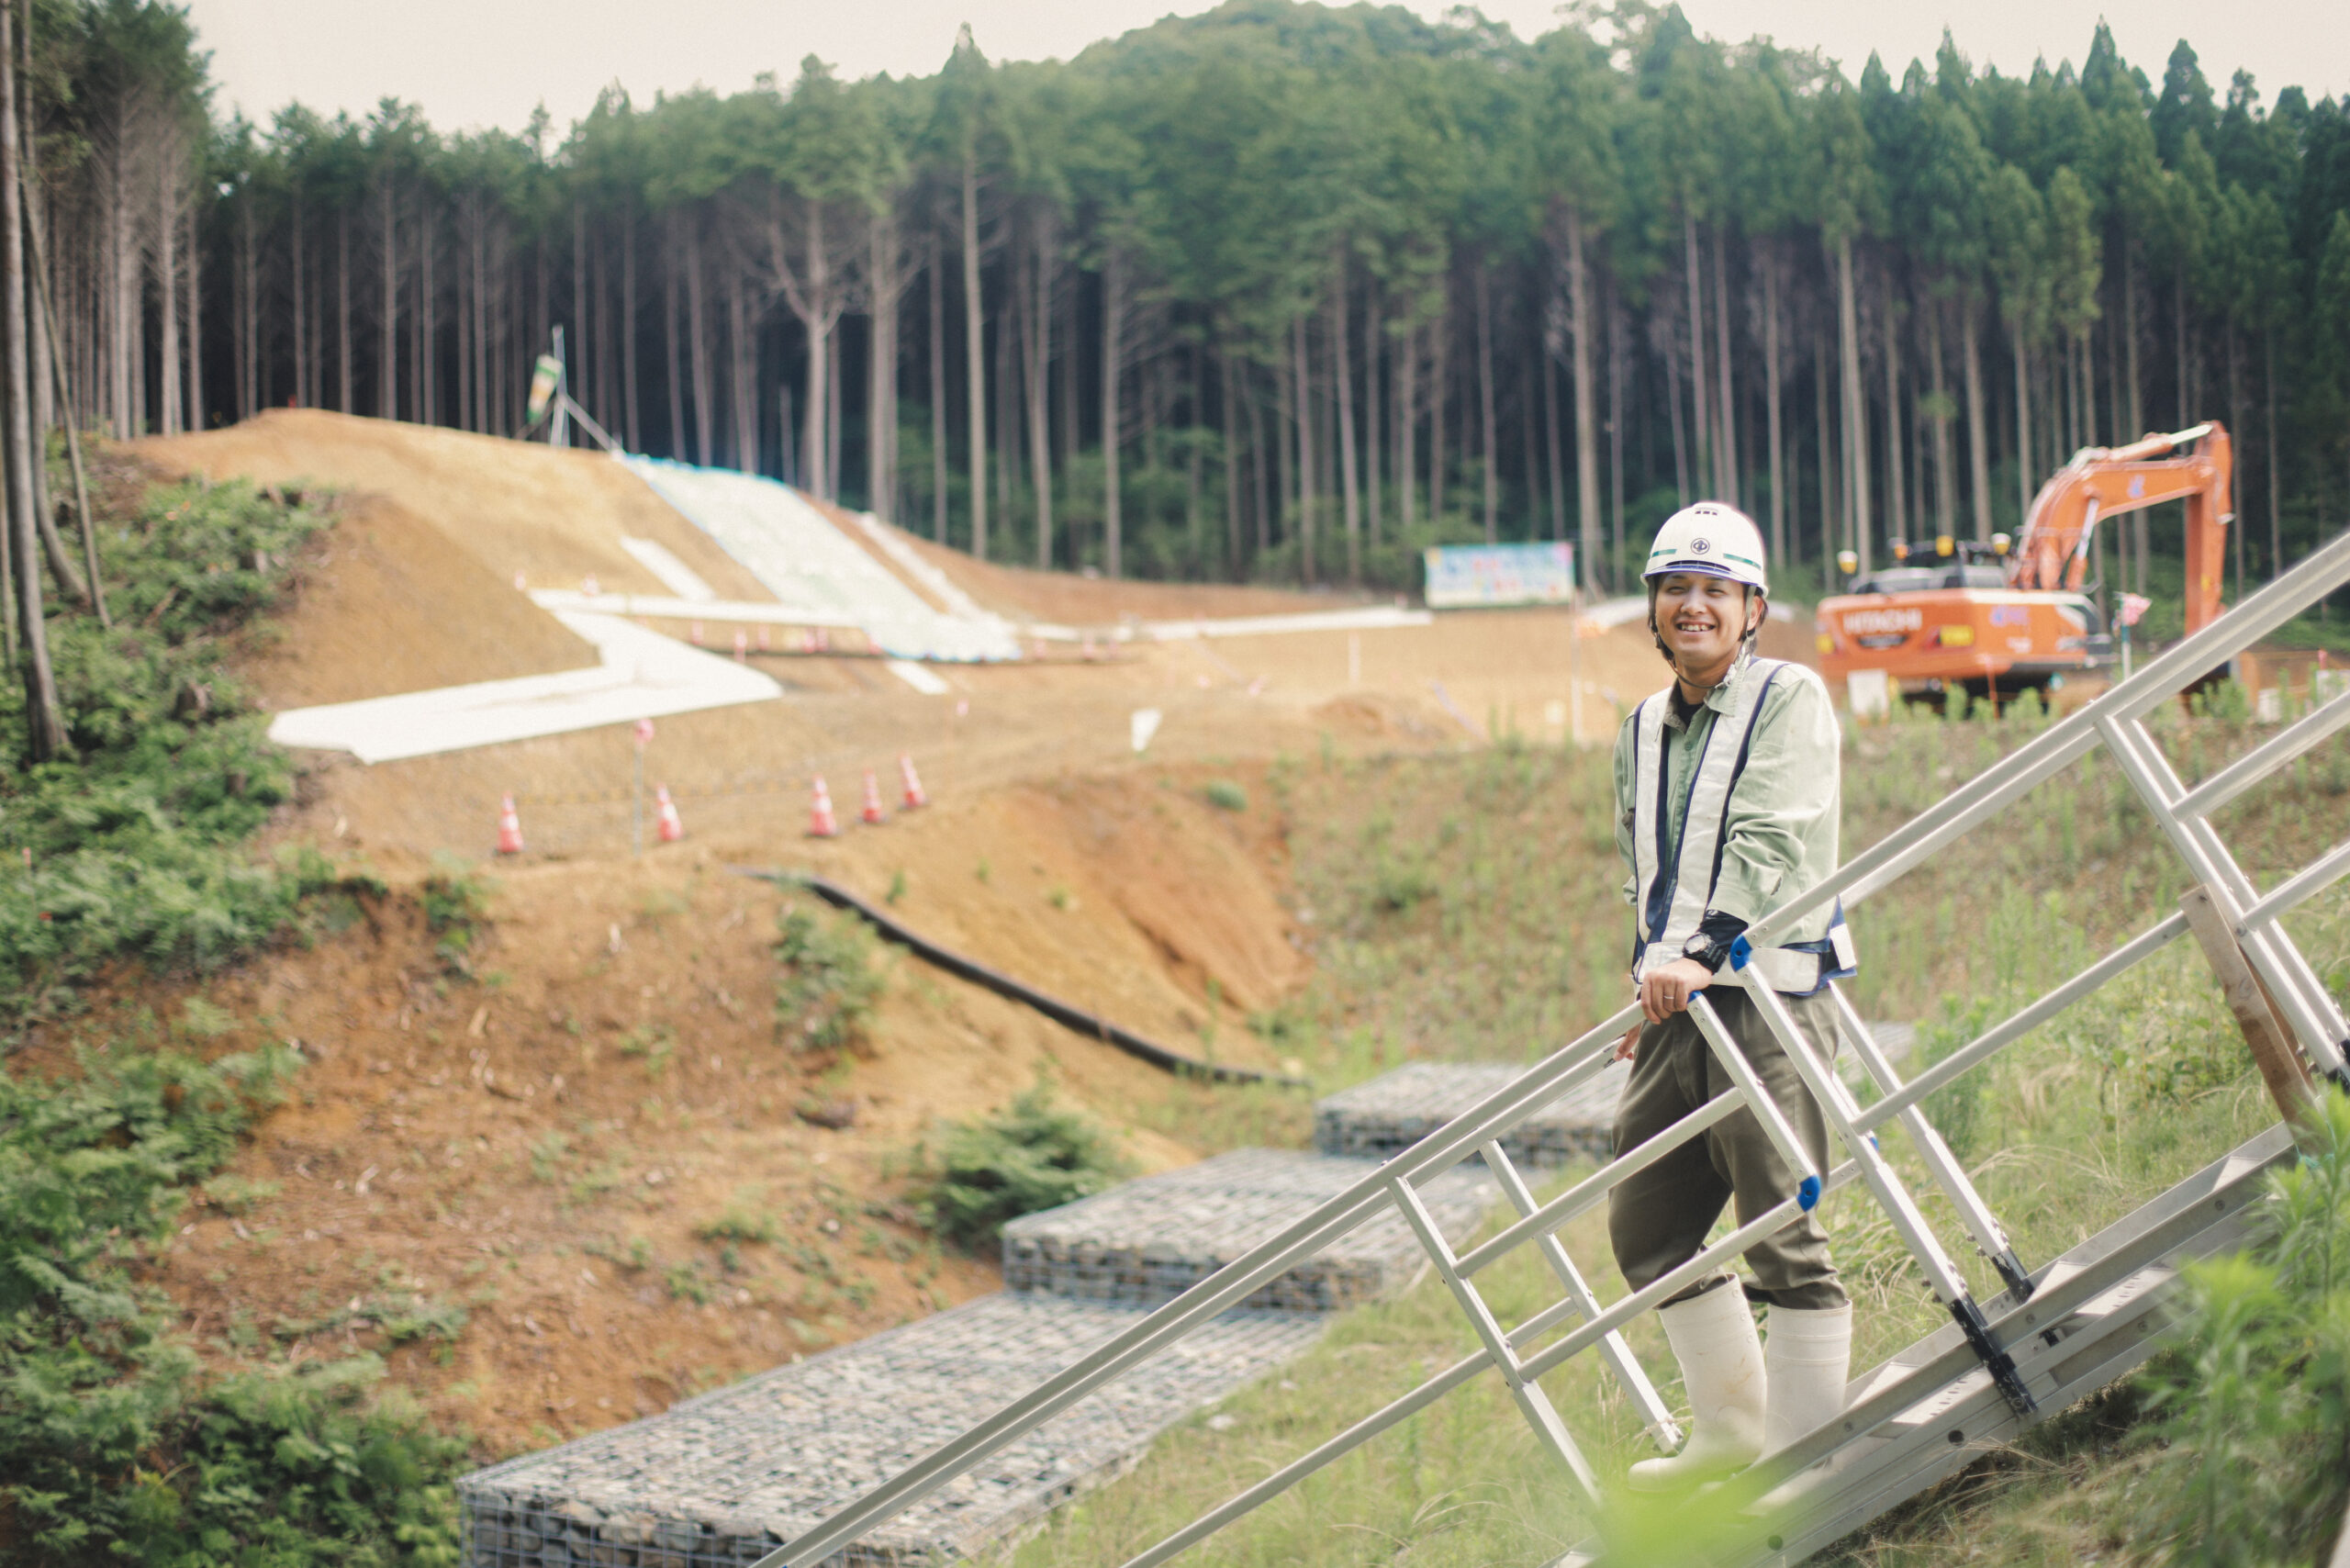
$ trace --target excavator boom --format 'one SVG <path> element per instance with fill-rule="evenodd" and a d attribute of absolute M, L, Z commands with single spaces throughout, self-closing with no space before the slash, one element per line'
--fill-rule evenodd
<path fill-rule="evenodd" d="M 2170 500 L 2186 500 L 2188 577 L 2184 630 L 2192 634 L 2219 614 L 2225 528 L 2232 521 L 2232 442 L 2224 427 L 2214 420 L 2175 433 L 2149 435 L 2126 446 L 2109 449 L 2086 448 L 2047 481 L 2034 500 L 2009 572 L 2009 585 L 2016 588 L 2078 592 L 2084 585 L 2095 528 L 2102 520 Z M 2173 455 L 2191 443 L 2199 443 L 2190 455 Z"/>

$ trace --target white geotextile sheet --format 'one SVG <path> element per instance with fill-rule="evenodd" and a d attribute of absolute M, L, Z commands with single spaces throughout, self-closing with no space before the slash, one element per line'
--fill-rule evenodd
<path fill-rule="evenodd" d="M 837 623 L 833 618 L 846 614 L 892 656 L 962 662 L 1018 659 L 1022 655 L 1012 627 L 997 619 L 949 616 L 934 608 L 792 488 L 763 476 L 699 467 L 632 455 L 622 460 L 676 510 L 702 530 L 778 598 L 778 621 L 789 622 L 796 610 L 809 612 L 811 623 Z"/>
<path fill-rule="evenodd" d="M 782 689 L 772 678 L 731 658 L 706 653 L 611 615 L 557 611 L 557 619 L 598 649 L 599 664 L 580 669 L 280 711 L 268 730 L 271 740 L 287 746 L 348 751 L 368 763 L 430 755 L 779 697 Z"/>

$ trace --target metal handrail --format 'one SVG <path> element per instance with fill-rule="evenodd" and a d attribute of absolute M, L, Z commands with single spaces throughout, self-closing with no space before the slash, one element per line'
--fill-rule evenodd
<path fill-rule="evenodd" d="M 1870 1132 L 1900 1117 L 1986 1252 L 2001 1243 L 1995 1219 L 1914 1109 L 1919 1102 L 2184 932 L 2184 915 L 2172 915 L 1907 1084 L 1874 1052 L 1863 1059 L 1886 1097 L 1864 1111 L 1797 1030 L 1784 1001 L 1757 984 L 1749 995 L 1851 1158 L 1656 1282 L 1598 1311 L 1554 1234 L 1565 1219 L 1715 1118 L 1695 1112 L 1552 1202 L 1534 1208 L 1499 1140 L 1516 1126 L 1606 1068 L 1615 1043 L 1640 1014 L 1630 1004 L 1339 1193 L 993 1415 L 758 1562 L 756 1568 L 814 1564 L 1161 1350 L 1394 1202 L 1412 1219 L 1417 1186 L 1482 1150 L 1523 1213 L 1517 1222 L 1457 1259 L 1426 1224 L 1416 1226 L 1434 1264 L 1485 1339 L 1484 1347 L 1135 1559 L 1128 1568 L 1149 1568 L 1489 1368 L 1500 1371 L 1545 1443 L 1588 1485 L 1587 1469 L 1533 1382 L 1595 1344 L 1620 1351 L 1620 1327 L 1808 1210 L 1821 1192 L 1863 1181 L 2009 1403 L 2028 1411 L 2031 1400 L 1983 1313 Z M 2315 1060 L 2340 1072 L 2339 1016 L 2274 916 L 2350 868 L 2350 846 L 2334 851 L 2261 900 L 2201 815 L 2346 724 L 2339 698 L 2190 791 L 2179 784 L 2138 720 L 2350 577 L 2350 534 L 2345 534 L 2023 746 L 1750 928 L 1750 942 L 1761 947 L 1837 899 L 1855 904 L 2103 743 L 2208 887 Z M 1528 1240 L 1541 1244 L 1570 1296 L 1504 1331 L 1468 1277 Z M 1733 1082 L 1726 1098 L 1755 1112 L 1784 1161 L 1806 1174 L 1810 1162 L 1701 993 L 1690 1010 Z M 2030 1294 L 2031 1281 L 2010 1253 L 1996 1257 L 2015 1300 Z M 1582 1324 L 1538 1353 L 1522 1350 L 1573 1317 Z M 1669 1442 L 1671 1422 L 1651 1417 L 1651 1428 Z"/>

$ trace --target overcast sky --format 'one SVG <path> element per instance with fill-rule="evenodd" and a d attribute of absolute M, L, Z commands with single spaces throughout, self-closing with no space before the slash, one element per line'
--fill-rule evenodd
<path fill-rule="evenodd" d="M 957 26 L 968 19 L 991 59 L 1069 58 L 1094 40 L 1147 24 L 1171 8 L 1187 14 L 1210 7 L 1192 0 L 192 0 L 191 13 L 212 61 L 219 104 L 260 119 L 290 100 L 363 115 L 386 95 L 420 104 L 436 128 L 517 127 L 543 102 L 561 129 L 587 110 L 602 84 L 617 80 L 640 100 L 699 84 L 737 91 L 764 70 L 789 78 L 811 51 L 848 75 L 930 73 L 946 58 Z M 1818 45 L 1854 74 L 1874 49 L 1897 73 L 1911 57 L 1930 57 L 1947 19 L 1971 58 L 2011 73 L 2028 70 L 2036 56 L 2079 61 L 2108 0 L 1683 0 L 1699 30 L 1726 39 L 1767 35 L 1791 46 Z M 2315 98 L 2350 89 L 2350 27 L 2342 0 L 2244 0 L 2221 7 L 2189 0 L 2131 0 L 2109 10 L 2124 57 L 2157 80 L 2173 43 L 2188 36 L 2221 93 L 2235 67 L 2251 69 L 2268 104 L 2283 85 L 2300 84 Z M 1550 27 L 1556 0 L 1490 0 L 1483 9 L 1529 38 Z M 1444 6 L 1411 0 L 1413 9 L 1435 16 Z"/>

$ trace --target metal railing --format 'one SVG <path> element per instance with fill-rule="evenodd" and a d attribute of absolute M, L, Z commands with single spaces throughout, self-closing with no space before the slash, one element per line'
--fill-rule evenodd
<path fill-rule="evenodd" d="M 1920 1102 L 2185 933 L 2187 917 L 2174 913 L 1909 1081 L 1898 1077 L 1840 991 L 1839 1024 L 1881 1097 L 1865 1109 L 1804 1039 L 1784 1001 L 1762 984 L 1747 987 L 1761 1016 L 1813 1095 L 1848 1158 L 1818 1171 L 1701 992 L 1690 1011 L 1732 1088 L 1547 1203 L 1539 1204 L 1500 1142 L 1514 1127 L 1601 1071 L 1640 1009 L 1628 1004 L 1467 1112 L 982 1422 L 761 1560 L 757 1568 L 813 1567 L 992 1453 L 1156 1354 L 1393 1204 L 1416 1233 L 1477 1336 L 1478 1350 L 1133 1559 L 1126 1568 L 1160 1563 L 1488 1370 L 1497 1372 L 1541 1445 L 1595 1498 L 1600 1483 L 1539 1380 L 1584 1350 L 1597 1348 L 1661 1449 L 1677 1445 L 1679 1430 L 1619 1332 L 1624 1325 L 1811 1209 L 1824 1193 L 1855 1181 L 1868 1190 L 2009 1404 L 2029 1417 L 2032 1398 L 1961 1274 L 1872 1134 L 1888 1122 L 1899 1125 L 1973 1243 L 2000 1275 L 2010 1303 L 2031 1296 L 2033 1283 L 1995 1216 L 1920 1110 Z M 2309 1062 L 2350 1090 L 2350 1027 L 2277 919 L 2350 868 L 2350 845 L 2340 846 L 2264 895 L 2240 868 L 2208 814 L 2350 723 L 2350 694 L 2340 695 L 2191 789 L 2179 781 L 2143 718 L 2350 578 L 2348 533 L 2008 756 L 1754 925 L 1748 937 L 1759 948 L 1835 899 L 1854 906 L 2102 745 L 2210 899 Z M 1799 1192 L 1647 1286 L 1603 1306 L 1556 1234 L 1624 1180 L 1740 1109 L 1750 1110 L 1799 1182 Z M 1421 1204 L 1419 1186 L 1472 1156 L 1482 1156 L 1520 1218 L 1482 1244 L 1455 1254 Z M 1510 1327 L 1478 1292 L 1473 1277 L 1507 1253 L 1533 1244 L 1567 1294 Z"/>

